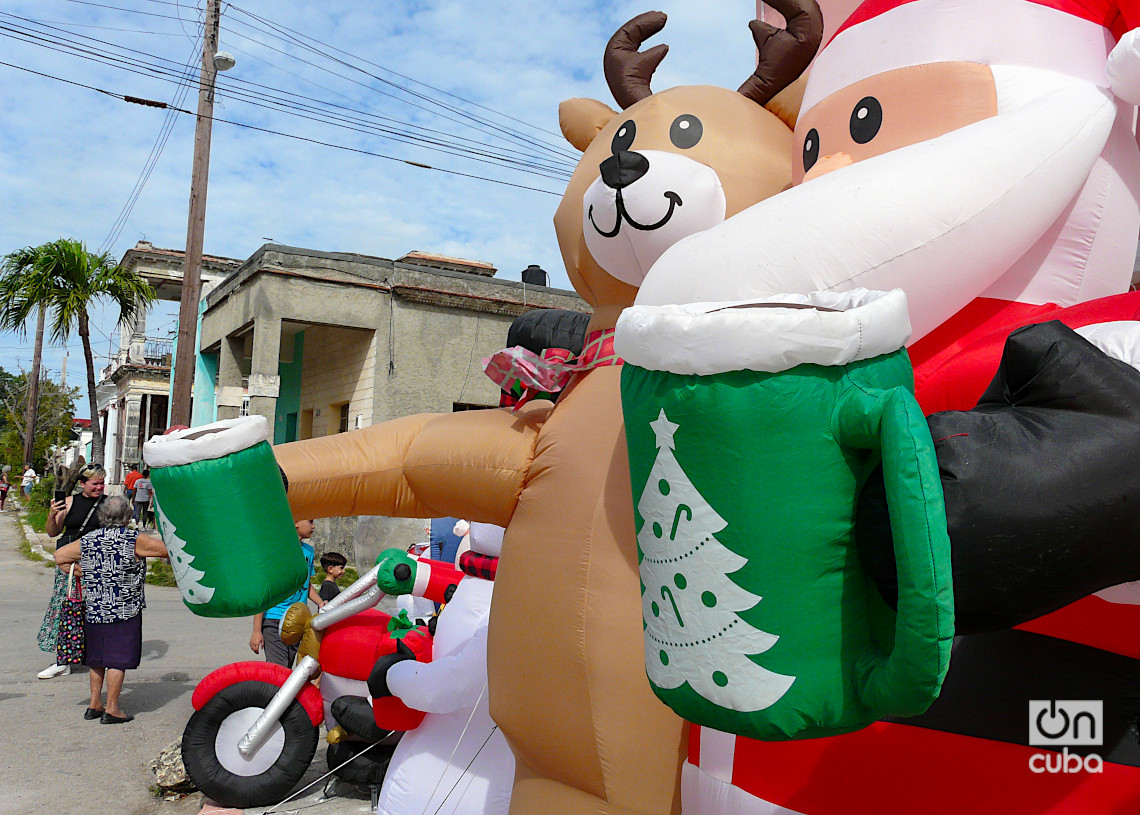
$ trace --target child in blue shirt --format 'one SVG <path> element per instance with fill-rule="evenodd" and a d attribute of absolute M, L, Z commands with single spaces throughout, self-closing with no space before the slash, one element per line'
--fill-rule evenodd
<path fill-rule="evenodd" d="M 308 573 L 304 585 L 294 594 L 281 603 L 254 617 L 250 648 L 255 653 L 261 652 L 264 647 L 265 661 L 291 668 L 298 649 L 297 645 L 289 646 L 282 642 L 279 633 L 280 620 L 291 605 L 298 602 L 305 602 L 306 598 L 315 603 L 319 609 L 325 604 L 311 581 L 315 573 L 314 561 L 315 557 L 314 548 L 307 542 L 314 532 L 314 520 L 300 520 L 295 524 L 308 569 Z"/>

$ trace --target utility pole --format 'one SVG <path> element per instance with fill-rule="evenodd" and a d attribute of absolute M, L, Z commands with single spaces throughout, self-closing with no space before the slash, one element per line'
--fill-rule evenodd
<path fill-rule="evenodd" d="M 38 322 L 34 347 L 32 367 L 28 380 L 28 400 L 25 419 L 24 464 L 31 464 L 34 460 L 34 437 L 38 408 L 40 368 L 42 363 L 42 357 L 43 337 L 46 319 L 46 308 L 41 305 L 39 309 Z"/>
<path fill-rule="evenodd" d="M 212 130 L 214 91 L 217 70 L 213 59 L 217 51 L 221 0 L 207 0 L 203 36 L 203 51 L 198 102 L 186 245 L 184 260 L 177 346 L 173 375 L 171 413 L 171 425 L 190 425 L 194 374 L 197 345 L 197 327 L 211 138 Z"/>

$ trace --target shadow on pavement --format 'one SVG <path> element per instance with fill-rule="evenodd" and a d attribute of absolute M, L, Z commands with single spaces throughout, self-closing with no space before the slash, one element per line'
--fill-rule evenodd
<path fill-rule="evenodd" d="M 159 682 L 132 682 L 131 672 L 128 672 L 121 697 L 121 703 L 123 707 L 133 713 L 151 712 L 161 709 L 169 703 L 194 689 L 196 683 L 191 681 L 188 674 L 179 672 L 165 674 Z"/>
<path fill-rule="evenodd" d="M 142 641 L 142 661 L 161 659 L 166 656 L 169 649 L 169 644 L 164 640 L 152 639 Z"/>

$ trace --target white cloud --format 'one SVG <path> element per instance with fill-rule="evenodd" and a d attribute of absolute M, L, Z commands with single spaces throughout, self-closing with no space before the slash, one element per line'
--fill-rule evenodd
<path fill-rule="evenodd" d="M 519 155 L 518 145 L 466 126 L 390 98 L 385 83 L 251 29 L 240 8 L 437 88 L 524 121 L 530 128 L 417 85 L 418 91 L 527 134 L 563 156 L 575 153 L 558 135 L 557 106 L 565 97 L 590 96 L 613 104 L 601 72 L 604 44 L 620 23 L 651 6 L 633 2 L 542 3 L 386 0 L 381 3 L 333 0 L 319 4 L 241 0 L 224 14 L 221 47 L 235 52 L 239 64 L 223 77 L 223 84 L 242 80 L 356 107 L 369 113 L 458 135 Z M 217 123 L 214 127 L 205 249 L 209 254 L 246 258 L 267 239 L 308 248 L 395 256 L 418 249 L 487 260 L 512 280 L 530 262 L 549 270 L 554 285 L 569 287 L 551 222 L 558 198 Z M 0 253 L 65 236 L 80 238 L 93 250 L 103 241 L 154 145 L 165 112 L 127 104 L 95 92 L 0 66 L 6 92 L 0 131 Z M 667 42 L 672 50 L 653 81 L 656 89 L 687 83 L 738 86 L 753 68 L 754 49 L 747 27 L 756 3 L 738 0 L 709 4 L 670 0 L 653 4 L 671 15 L 666 29 L 649 43 Z M 215 116 L 444 168 L 559 192 L 564 183 L 300 119 L 295 115 L 254 107 L 222 89 Z M 158 164 L 112 252 L 118 256 L 143 236 L 159 247 L 184 245 L 193 136 L 193 117 L 180 116 Z M 164 35 L 75 28 L 75 34 L 106 40 L 183 63 L 192 47 L 177 21 L 56 0 L 9 0 L 4 10 L 28 18 L 160 32 Z M 5 61 L 118 93 L 170 101 L 174 85 L 2 37 Z M 31 340 L 0 334 L 0 367 L 28 366 Z M 97 313 L 96 352 L 105 355 L 115 316 Z M 169 14 L 177 7 L 141 0 L 117 0 L 136 11 Z M 81 383 L 82 361 L 73 336 L 68 380 Z M 195 32 L 198 14 L 188 0 L 180 6 L 187 31 Z M 59 370 L 61 349 L 46 350 L 47 367 Z M 379 77 L 409 84 L 377 67 L 363 66 Z M 334 70 L 355 82 L 301 62 L 300 58 Z M 182 106 L 193 110 L 197 94 L 191 92 Z M 289 69 L 285 73 L 236 49 Z M 250 40 L 256 38 L 288 54 L 277 53 Z M 165 311 L 150 326 L 171 321 Z"/>

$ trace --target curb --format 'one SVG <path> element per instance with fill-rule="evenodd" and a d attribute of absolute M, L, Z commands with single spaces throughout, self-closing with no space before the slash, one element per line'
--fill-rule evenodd
<path fill-rule="evenodd" d="M 16 513 L 15 519 L 20 526 L 32 552 L 50 562 L 54 560 L 54 545 L 51 537 L 36 531 L 26 522 L 26 511 L 21 507 Z M 47 545 L 53 546 L 51 552 L 46 549 Z"/>

